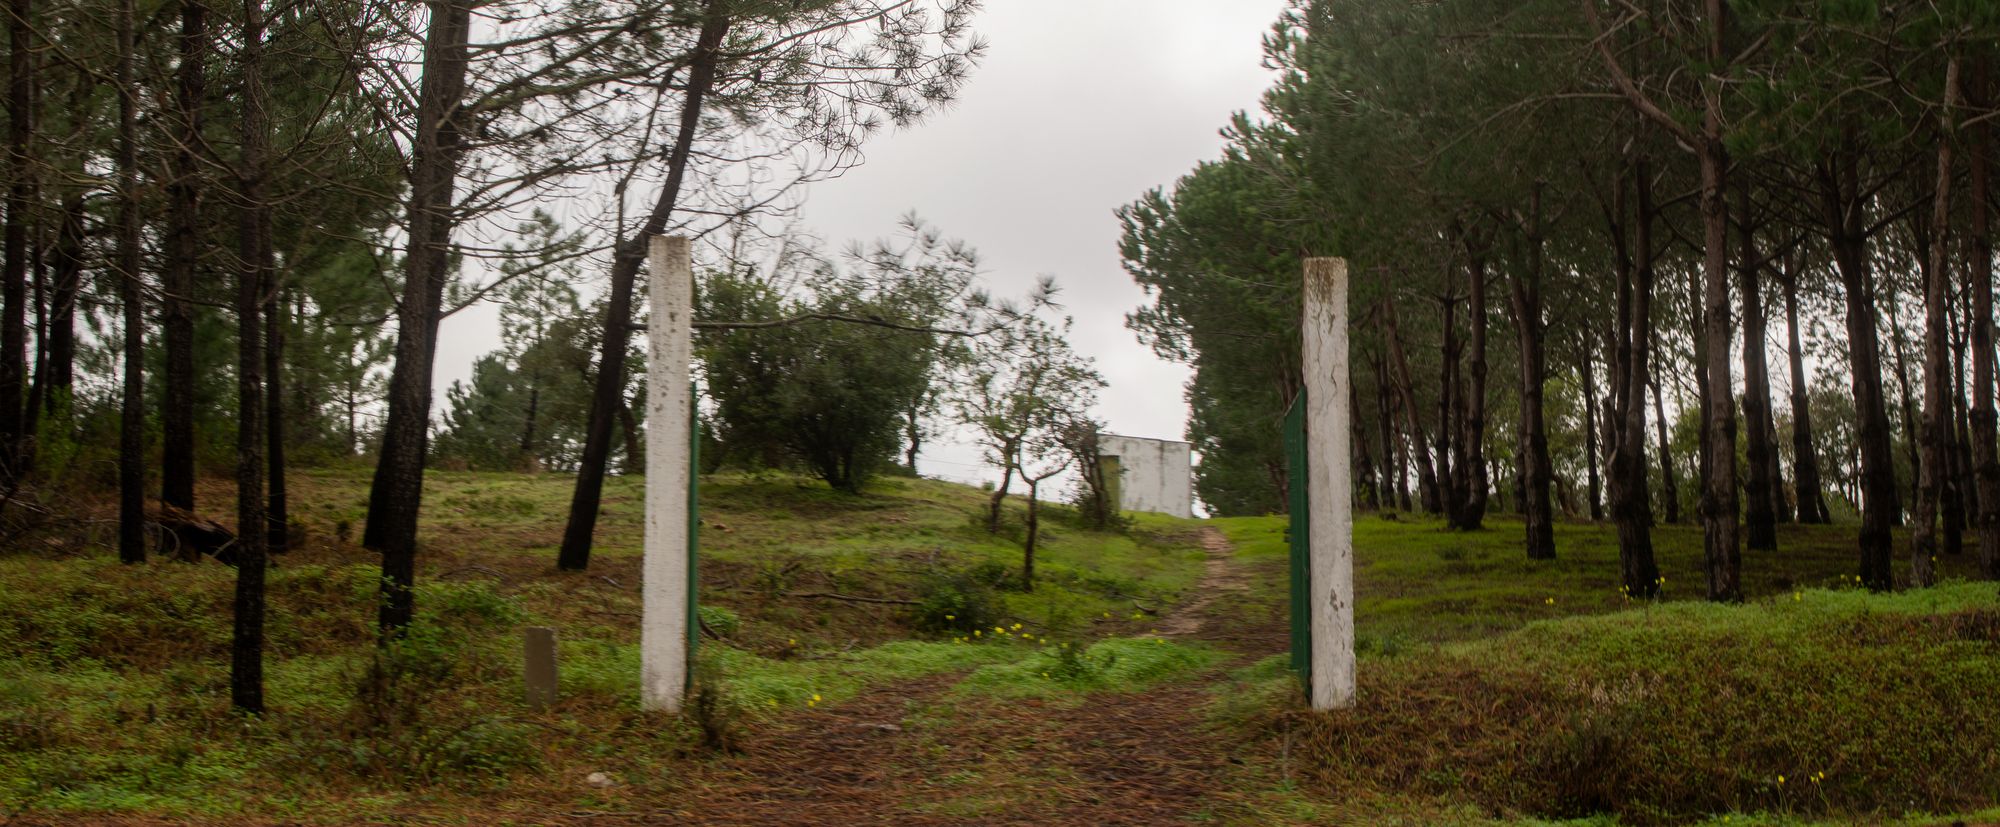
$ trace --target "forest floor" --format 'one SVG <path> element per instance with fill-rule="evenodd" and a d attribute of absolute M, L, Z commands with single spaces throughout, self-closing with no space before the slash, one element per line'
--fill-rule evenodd
<path fill-rule="evenodd" d="M 613 480 L 588 574 L 554 571 L 568 477 L 434 472 L 426 496 L 420 625 L 407 643 L 379 653 L 372 641 L 374 556 L 351 544 L 365 507 L 366 473 L 328 470 L 294 475 L 295 516 L 306 537 L 271 573 L 269 714 L 245 720 L 227 712 L 229 569 L 216 563 L 116 565 L 99 528 L 56 531 L 0 555 L 0 824 L 1427 824 L 1938 824 L 1999 822 L 2000 759 L 2000 593 L 1974 582 L 1875 596 L 1852 587 L 1852 527 L 1784 527 L 1779 550 L 1746 555 L 1747 603 L 1723 607 L 1700 601 L 1700 534 L 1689 526 L 1656 531 L 1668 599 L 1634 604 L 1617 592 L 1614 536 L 1608 526 L 1560 525 L 1558 561 L 1526 561 L 1512 518 L 1464 535 L 1411 515 L 1359 515 L 1356 527 L 1361 706 L 1338 717 L 1305 712 L 1287 665 L 1286 549 L 1282 517 L 1188 521 L 1144 515 L 1121 533 L 1085 532 L 1059 509 L 1044 535 L 1034 590 L 1021 589 L 1019 504 L 997 537 L 979 524 L 984 492 L 944 483 L 889 478 L 861 498 L 781 475 L 704 478 L 702 536 L 703 624 L 695 712 L 666 719 L 637 710 L 639 480 Z M 520 628 L 553 625 L 562 637 L 562 701 L 538 712 L 521 703 Z M 1950 576 L 1969 577 L 1969 559 L 1945 559 Z M 229 495 L 218 483 L 200 492 L 212 504 Z"/>

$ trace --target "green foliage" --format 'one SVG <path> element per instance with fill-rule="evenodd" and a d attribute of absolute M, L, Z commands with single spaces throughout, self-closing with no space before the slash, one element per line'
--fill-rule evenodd
<path fill-rule="evenodd" d="M 705 393 L 715 402 L 715 425 L 720 450 L 714 461 L 750 466 L 797 463 L 838 490 L 854 493 L 891 465 L 907 431 L 935 402 L 935 382 L 950 353 L 944 334 L 923 331 L 965 318 L 976 261 L 968 247 L 945 241 L 913 219 L 907 220 L 908 248 L 877 247 L 851 253 L 847 269 L 821 255 L 793 250 L 768 273 L 741 264 L 705 275 L 697 297 L 697 315 L 706 320 L 737 322 L 796 320 L 761 328 L 701 331 L 696 344 Z"/>
<path fill-rule="evenodd" d="M 527 241 L 525 250 L 508 244 L 496 285 L 503 300 L 501 313 L 502 347 L 476 360 L 469 383 L 455 381 L 448 391 L 444 426 L 433 445 L 433 454 L 442 465 L 481 470 L 571 469 L 579 461 L 592 393 L 603 309 L 582 307 L 574 286 L 583 279 L 579 254 L 585 238 L 564 232 L 552 217 L 539 212 L 518 231 Z M 641 388 L 644 363 L 635 346 L 627 364 L 627 398 Z M 627 405 L 635 417 L 644 406 L 635 400 Z"/>
<path fill-rule="evenodd" d="M 995 589 L 1011 573 L 989 561 L 976 566 L 972 572 L 930 575 L 919 588 L 920 604 L 913 609 L 915 617 L 914 624 L 919 630 L 943 634 L 968 633 L 973 630 L 991 627 L 1001 619 L 1004 606 L 995 594 Z"/>

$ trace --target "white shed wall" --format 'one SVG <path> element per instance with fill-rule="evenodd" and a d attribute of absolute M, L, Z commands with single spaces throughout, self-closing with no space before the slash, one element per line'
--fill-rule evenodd
<path fill-rule="evenodd" d="M 1120 510 L 1161 513 L 1192 519 L 1191 444 L 1186 442 L 1099 434 L 1099 455 L 1118 457 L 1121 465 Z"/>

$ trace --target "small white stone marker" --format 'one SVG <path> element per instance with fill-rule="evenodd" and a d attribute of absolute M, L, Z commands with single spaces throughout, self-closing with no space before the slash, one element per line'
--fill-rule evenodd
<path fill-rule="evenodd" d="M 547 627 L 528 627 L 525 631 L 524 648 L 525 666 L 524 677 L 526 704 L 533 709 L 544 709 L 556 702 L 558 695 L 557 637 L 555 629 Z"/>
<path fill-rule="evenodd" d="M 1352 707 L 1356 691 L 1353 607 L 1354 603 L 1349 410 L 1348 264 L 1341 258 L 1309 258 L 1304 265 L 1303 373 L 1307 391 L 1306 427 L 1309 564 L 1311 592 L 1309 623 L 1311 634 L 1311 705 L 1318 711 Z"/>
<path fill-rule="evenodd" d="M 688 603 L 690 440 L 693 272 L 688 238 L 656 236 L 650 240 L 648 399 L 646 429 L 646 515 L 644 532 L 641 705 L 643 709 L 679 712 L 688 684 Z"/>

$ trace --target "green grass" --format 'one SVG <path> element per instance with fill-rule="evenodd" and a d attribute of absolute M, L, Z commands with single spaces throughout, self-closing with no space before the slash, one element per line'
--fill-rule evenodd
<path fill-rule="evenodd" d="M 1525 560 L 1518 522 L 1502 515 L 1481 532 L 1454 533 L 1420 517 L 1356 516 L 1361 704 L 1350 714 L 1306 713 L 1282 652 L 1288 551 L 1282 517 L 1209 520 L 1230 539 L 1249 588 L 1216 601 L 1207 643 L 1158 640 L 1150 613 L 1179 603 L 1204 575 L 1198 522 L 1140 515 L 1124 533 L 1083 532 L 1061 507 L 1050 508 L 1032 592 L 1020 588 L 1020 503 L 997 536 L 982 529 L 983 491 L 928 480 L 888 479 L 858 498 L 791 476 L 727 474 L 704 478 L 701 535 L 704 623 L 697 677 L 735 729 L 780 728 L 922 682 L 933 689 L 901 719 L 918 743 L 945 750 L 985 713 L 1087 709 L 1134 693 L 1207 686 L 1206 732 L 1230 750 L 1208 818 L 1221 823 L 1546 825 L 1949 823 L 1921 812 L 1981 812 L 2000 796 L 2000 596 L 1991 584 L 1965 582 L 1883 596 L 1855 590 L 1852 527 L 1784 527 L 1780 551 L 1745 553 L 1746 605 L 1704 602 L 1699 531 L 1662 525 L 1653 535 L 1668 587 L 1664 601 L 1633 604 L 1617 592 L 1615 536 L 1608 526 L 1559 524 L 1557 561 Z M 697 721 L 641 713 L 637 698 L 641 480 L 611 479 L 589 573 L 553 570 L 571 479 L 555 475 L 432 473 L 427 491 L 417 634 L 386 655 L 373 645 L 378 561 L 353 545 L 365 507 L 365 471 L 295 473 L 291 485 L 308 540 L 271 571 L 266 717 L 243 720 L 227 708 L 231 570 L 161 561 L 121 567 L 103 547 L 78 554 L 31 542 L 0 554 L 0 813 L 122 813 L 203 821 L 241 817 L 335 824 L 371 820 L 534 820 L 540 813 L 644 807 L 676 796 L 707 757 Z M 932 778 L 928 811 L 984 819 L 1046 786 L 1085 795 L 1091 778 L 1037 764 L 1035 733 L 1066 739 L 1038 716 L 987 763 Z M 562 701 L 545 712 L 523 706 L 518 643 L 523 625 L 554 625 L 561 635 Z M 578 788 L 576 779 L 602 769 L 625 784 L 613 793 Z M 1947 575 L 1969 577 L 1970 560 L 1946 559 Z"/>
<path fill-rule="evenodd" d="M 294 513 L 308 532 L 304 549 L 277 559 L 271 572 L 265 718 L 241 721 L 228 711 L 227 658 L 233 571 L 215 564 L 121 566 L 104 550 L 82 556 L 0 555 L 0 770 L 0 812 L 122 812 L 200 818 L 247 814 L 335 823 L 407 813 L 483 809 L 486 792 L 504 783 L 516 799 L 568 807 L 575 791 L 540 779 L 577 777 L 599 766 L 625 766 L 635 783 L 669 784 L 697 740 L 688 721 L 659 722 L 637 709 L 641 480 L 615 478 L 608 484 L 590 573 L 562 574 L 552 568 L 571 483 L 565 476 L 435 472 L 428 477 L 420 559 L 419 633 L 388 662 L 401 681 L 381 682 L 372 626 L 379 571 L 372 554 L 351 546 L 365 511 L 366 473 L 344 469 L 293 474 Z M 887 479 L 857 498 L 787 475 L 722 475 L 703 479 L 703 620 L 724 639 L 703 641 L 698 673 L 748 725 L 851 700 L 875 688 L 934 675 L 953 681 L 1035 659 L 1050 634 L 1084 644 L 1144 629 L 1126 616 L 1136 602 L 1169 606 L 1199 578 L 1202 556 L 1188 521 L 1157 518 L 1123 534 L 1080 531 L 1058 506 L 1045 518 L 1034 591 L 1019 590 L 1021 504 L 1010 501 L 1006 531 L 990 536 L 977 519 L 986 495 L 971 488 L 923 480 Z M 950 631 L 927 631 L 914 607 L 789 596 L 805 592 L 895 600 L 927 598 L 943 573 L 984 572 L 970 584 L 988 603 L 986 621 L 1015 628 L 1000 642 L 959 643 Z M 517 650 L 524 625 L 555 625 L 561 638 L 562 705 L 546 714 L 524 708 Z M 227 490 L 209 486 L 204 501 L 223 502 Z M 380 721 L 384 705 L 408 716 Z"/>

